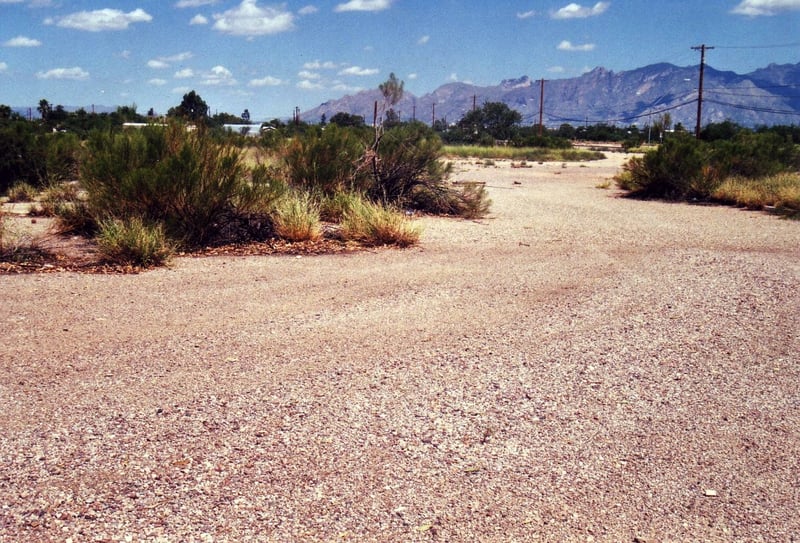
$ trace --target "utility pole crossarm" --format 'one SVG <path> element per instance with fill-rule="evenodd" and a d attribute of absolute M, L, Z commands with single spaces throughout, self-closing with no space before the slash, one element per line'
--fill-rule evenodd
<path fill-rule="evenodd" d="M 703 89 L 705 54 L 706 50 L 711 50 L 715 47 L 706 46 L 705 43 L 691 48 L 693 50 L 698 50 L 701 52 L 700 69 L 698 91 L 698 96 L 697 117 L 695 135 L 699 139 L 702 126 L 702 111 Z"/>

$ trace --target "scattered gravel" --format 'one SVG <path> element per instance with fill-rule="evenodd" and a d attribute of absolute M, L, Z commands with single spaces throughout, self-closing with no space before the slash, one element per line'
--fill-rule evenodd
<path fill-rule="evenodd" d="M 599 187 L 621 164 L 618 156 L 592 164 L 533 164 L 532 168 L 457 163 L 457 179 L 485 181 L 494 203 L 492 216 L 476 221 L 420 217 L 425 230 L 419 247 L 327 255 L 179 258 L 173 267 L 135 275 L 37 274 L 0 276 L 3 297 L 0 342 L 0 542 L 72 541 L 235 542 L 258 541 L 798 541 L 800 532 L 800 224 L 761 213 L 728 208 L 634 201 Z"/>

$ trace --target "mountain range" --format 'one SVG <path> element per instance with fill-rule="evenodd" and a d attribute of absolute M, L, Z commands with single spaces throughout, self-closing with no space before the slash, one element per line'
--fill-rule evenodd
<path fill-rule="evenodd" d="M 434 120 L 455 123 L 474 107 L 478 107 L 487 102 L 502 102 L 522 114 L 524 125 L 539 124 L 540 96 L 544 95 L 542 112 L 544 125 L 554 128 L 566 123 L 574 125 L 587 124 L 645 125 L 657 116 L 668 112 L 673 124 L 681 123 L 688 129 L 694 129 L 696 119 L 700 66 L 679 67 L 665 62 L 631 70 L 616 72 L 599 67 L 574 78 L 547 80 L 543 83 L 526 76 L 504 80 L 497 85 L 479 86 L 466 83 L 448 83 L 427 94 L 417 97 L 407 91 L 394 108 L 402 120 L 417 119 L 429 124 Z M 800 63 L 780 65 L 773 64 L 746 74 L 718 70 L 708 65 L 704 66 L 702 117 L 702 125 L 729 120 L 744 126 L 800 124 Z M 330 101 L 300 114 L 302 120 L 318 123 L 323 114 L 329 119 L 338 112 L 362 116 L 368 124 L 372 122 L 375 101 L 383 102 L 381 94 L 376 88 Z"/>

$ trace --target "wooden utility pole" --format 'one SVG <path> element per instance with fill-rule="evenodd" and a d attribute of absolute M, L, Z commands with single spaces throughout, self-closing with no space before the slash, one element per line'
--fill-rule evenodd
<path fill-rule="evenodd" d="M 703 84 L 704 76 L 704 68 L 705 54 L 706 50 L 711 50 L 715 47 L 709 47 L 704 44 L 699 45 L 691 48 L 694 50 L 699 50 L 701 53 L 700 67 L 698 91 L 697 117 L 695 134 L 696 138 L 700 138 L 702 119 Z"/>
<path fill-rule="evenodd" d="M 540 83 L 540 101 L 539 116 L 539 120 L 538 135 L 541 137 L 543 134 L 543 112 L 544 90 L 544 86 L 545 80 L 541 78 Z"/>
<path fill-rule="evenodd" d="M 474 94 L 473 96 L 472 111 L 475 111 L 476 109 L 476 95 Z"/>
<path fill-rule="evenodd" d="M 432 106 L 432 127 L 435 128 L 435 103 L 433 103 Z"/>

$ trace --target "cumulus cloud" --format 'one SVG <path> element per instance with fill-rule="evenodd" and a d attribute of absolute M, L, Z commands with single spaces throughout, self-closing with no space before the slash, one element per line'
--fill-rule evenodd
<path fill-rule="evenodd" d="M 44 24 L 54 24 L 61 27 L 94 32 L 107 31 L 125 30 L 133 23 L 152 21 L 152 16 L 140 8 L 128 13 L 115 9 L 107 9 L 77 12 L 63 17 L 46 19 Z"/>
<path fill-rule="evenodd" d="M 595 44 L 590 43 L 586 44 L 573 44 L 567 40 L 563 40 L 558 44 L 557 49 L 564 51 L 577 52 L 586 52 L 594 50 Z"/>
<path fill-rule="evenodd" d="M 162 79 L 158 78 L 153 78 L 148 81 L 148 84 L 155 86 L 162 86 L 167 84 L 167 80 Z"/>
<path fill-rule="evenodd" d="M 237 7 L 213 16 L 215 20 L 214 29 L 227 34 L 250 37 L 280 33 L 294 29 L 294 15 L 283 7 L 278 8 L 258 6 L 257 0 L 242 0 L 241 4 Z"/>
<path fill-rule="evenodd" d="M 610 6 L 610 2 L 605 2 L 601 1 L 596 3 L 593 7 L 585 7 L 575 3 L 571 3 L 564 7 L 552 13 L 552 18 L 559 19 L 586 18 L 599 15 L 605 12 Z"/>
<path fill-rule="evenodd" d="M 175 5 L 176 8 L 194 8 L 209 5 L 217 4 L 219 0 L 179 0 Z"/>
<path fill-rule="evenodd" d="M 162 69 L 170 67 L 173 63 L 185 61 L 193 57 L 193 53 L 189 52 L 182 52 L 177 54 L 168 56 L 163 56 L 152 59 L 147 62 L 147 66 L 154 69 Z"/>
<path fill-rule="evenodd" d="M 300 89 L 305 90 L 320 90 L 324 88 L 322 84 L 317 82 L 305 79 L 298 82 L 296 86 Z"/>
<path fill-rule="evenodd" d="M 193 17 L 192 18 L 189 23 L 191 25 L 205 25 L 209 23 L 208 19 L 204 16 L 200 14 L 198 14 Z"/>
<path fill-rule="evenodd" d="M 174 78 L 179 79 L 185 79 L 190 78 L 194 76 L 194 71 L 190 68 L 185 68 L 178 71 L 174 74 Z"/>
<path fill-rule="evenodd" d="M 743 0 L 730 12 L 736 14 L 750 16 L 772 16 L 785 11 L 800 10 L 800 0 Z"/>
<path fill-rule="evenodd" d="M 233 86 L 238 84 L 231 71 L 220 65 L 218 65 L 213 67 L 210 71 L 203 74 L 201 84 L 208 86 Z"/>
<path fill-rule="evenodd" d="M 390 8 L 393 0 L 351 0 L 342 4 L 338 4 L 333 11 L 339 12 L 354 11 L 381 11 Z"/>
<path fill-rule="evenodd" d="M 85 80 L 89 78 L 89 73 L 79 67 L 73 67 L 71 68 L 57 68 L 42 72 L 37 72 L 36 77 L 39 79 L 52 80 Z"/>
<path fill-rule="evenodd" d="M 39 40 L 30 38 L 23 36 L 17 36 L 6 41 L 3 45 L 9 47 L 37 47 L 41 45 L 41 43 Z"/>
<path fill-rule="evenodd" d="M 248 84 L 248 86 L 253 87 L 257 87 L 278 86 L 284 84 L 283 80 L 270 76 L 266 76 L 258 79 L 252 79 Z"/>
<path fill-rule="evenodd" d="M 307 70 L 302 70 L 297 74 L 299 78 L 306 79 L 306 80 L 319 79 L 321 78 L 321 74 Z"/>
<path fill-rule="evenodd" d="M 344 69 L 339 72 L 338 71 L 338 75 L 366 76 L 378 74 L 380 70 L 376 69 L 372 69 L 362 68 L 358 66 L 353 66 Z"/>
<path fill-rule="evenodd" d="M 317 13 L 319 10 L 316 6 L 312 5 L 307 5 L 300 9 L 298 12 L 299 15 L 309 15 Z"/>
<path fill-rule="evenodd" d="M 332 61 L 328 61 L 322 62 L 318 60 L 314 61 L 303 63 L 303 68 L 308 70 L 329 69 L 337 69 L 338 65 Z"/>

